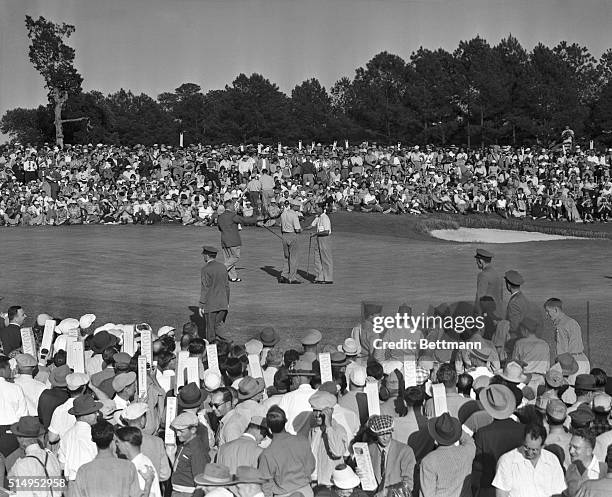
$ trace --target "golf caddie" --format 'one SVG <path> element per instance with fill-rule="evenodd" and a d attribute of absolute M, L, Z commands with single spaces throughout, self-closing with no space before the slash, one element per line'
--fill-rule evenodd
<path fill-rule="evenodd" d="M 333 284 L 333 265 L 331 241 L 331 221 L 325 211 L 325 204 L 317 204 L 316 211 L 317 215 L 308 229 L 316 228 L 316 232 L 310 236 L 316 240 L 315 253 L 315 272 L 316 272 L 314 284 Z"/>
<path fill-rule="evenodd" d="M 283 252 L 285 261 L 282 273 L 278 281 L 282 283 L 298 284 L 301 282 L 296 279 L 299 262 L 298 252 L 299 250 L 299 235 L 302 231 L 299 219 L 298 212 L 301 207 L 301 202 L 294 199 L 289 199 L 290 207 L 285 209 L 280 215 Z"/>
<path fill-rule="evenodd" d="M 205 263 L 201 271 L 201 293 L 199 305 L 199 315 L 205 320 L 205 336 L 199 335 L 210 343 L 215 343 L 218 339 L 226 341 L 220 334 L 220 330 L 226 319 L 228 311 L 230 292 L 229 280 L 226 268 L 224 264 L 216 260 L 217 252 L 217 248 L 210 246 L 203 246 L 202 253 Z"/>

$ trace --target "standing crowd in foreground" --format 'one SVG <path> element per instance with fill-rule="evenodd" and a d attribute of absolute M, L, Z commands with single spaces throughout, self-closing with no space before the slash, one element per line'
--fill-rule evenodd
<path fill-rule="evenodd" d="M 64 151 L 50 146 L 36 147 L 14 144 L 0 147 L 0 226 L 174 223 L 203 226 L 214 225 L 227 200 L 232 201 L 236 210 L 246 216 L 263 214 L 265 218 L 278 218 L 281 209 L 292 201 L 301 203 L 300 211 L 305 214 L 313 213 L 316 205 L 324 202 L 330 212 L 340 210 L 393 214 L 420 214 L 433 212 L 494 214 L 504 218 L 564 220 L 575 222 L 606 222 L 612 218 L 612 184 L 610 177 L 612 150 L 583 150 L 570 142 L 562 149 L 554 150 L 492 146 L 479 151 L 453 147 L 386 146 L 370 144 L 348 147 L 324 146 L 265 148 L 261 146 L 191 146 L 184 148 L 165 146 L 68 145 Z"/>

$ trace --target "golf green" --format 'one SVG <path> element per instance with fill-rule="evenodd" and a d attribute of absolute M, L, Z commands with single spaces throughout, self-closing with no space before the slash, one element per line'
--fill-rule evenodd
<path fill-rule="evenodd" d="M 227 326 L 232 338 L 246 340 L 269 324 L 281 332 L 284 347 L 296 345 L 298 337 L 309 327 L 322 330 L 325 344 L 340 343 L 359 320 L 361 300 L 386 301 L 388 311 L 395 312 L 399 304 L 406 302 L 419 314 L 431 305 L 474 298 L 477 269 L 473 257 L 477 245 L 442 241 L 414 231 L 414 218 L 371 214 L 340 213 L 331 215 L 333 229 L 334 285 L 315 285 L 307 281 L 308 234 L 301 235 L 301 285 L 280 285 L 276 278 L 283 265 L 282 247 L 279 238 L 263 228 L 249 227 L 242 231 L 242 257 L 237 267 L 243 282 L 231 284 L 231 299 Z M 198 302 L 200 288 L 201 246 L 205 244 L 221 246 L 217 228 L 168 225 L 144 226 L 90 226 L 69 227 L 1 228 L 0 233 L 3 260 L 0 270 L 0 293 L 3 311 L 12 304 L 22 305 L 29 316 L 26 326 L 41 312 L 61 317 L 78 317 L 85 313 L 94 313 L 97 317 L 95 324 L 148 322 L 156 329 L 165 323 L 179 327 L 188 320 Z M 515 268 L 525 277 L 524 294 L 541 306 L 549 296 L 563 299 L 567 313 L 577 319 L 587 343 L 587 301 L 590 305 L 589 329 L 592 364 L 612 370 L 612 339 L 607 331 L 612 321 L 611 240 L 563 240 L 559 241 L 480 245 L 495 254 L 495 264 L 500 272 Z M 542 336 L 554 344 L 552 331 L 548 322 Z M 312 259 L 309 268 L 313 272 Z"/>

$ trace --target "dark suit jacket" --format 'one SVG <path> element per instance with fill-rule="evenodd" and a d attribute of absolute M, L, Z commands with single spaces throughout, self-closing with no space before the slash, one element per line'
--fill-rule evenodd
<path fill-rule="evenodd" d="M 214 260 L 207 263 L 201 270 L 201 291 L 200 304 L 205 312 L 214 312 L 228 309 L 230 293 L 229 281 L 226 267 L 220 262 Z"/>
<path fill-rule="evenodd" d="M 473 464 L 472 477 L 472 486 L 481 489 L 491 488 L 499 458 L 505 453 L 520 446 L 523 442 L 525 426 L 511 419 L 499 420 L 495 419 L 491 424 L 480 429 L 474 434 L 474 440 L 476 447 L 476 451 Z"/>
<path fill-rule="evenodd" d="M 5 355 L 9 355 L 12 351 L 17 349 L 22 346 L 22 342 L 21 338 L 20 327 L 16 324 L 9 324 L 7 327 L 0 329 L 0 339 Z"/>
<path fill-rule="evenodd" d="M 221 233 L 221 244 L 223 248 L 241 246 L 241 239 L 238 228 L 238 223 L 240 223 L 240 216 L 236 215 L 236 213 L 232 211 L 226 211 L 219 215 L 217 220 L 218 228 Z"/>
<path fill-rule="evenodd" d="M 483 270 L 478 273 L 477 280 L 477 287 L 475 305 L 476 309 L 480 311 L 480 297 L 489 296 L 493 298 L 496 304 L 496 314 L 501 317 L 503 312 L 503 279 L 498 273 L 492 265 L 488 265 Z"/>
<path fill-rule="evenodd" d="M 530 312 L 531 304 L 520 290 L 518 292 L 509 298 L 507 309 L 506 318 L 510 323 L 510 333 L 517 333 L 519 325 L 522 321 Z"/>

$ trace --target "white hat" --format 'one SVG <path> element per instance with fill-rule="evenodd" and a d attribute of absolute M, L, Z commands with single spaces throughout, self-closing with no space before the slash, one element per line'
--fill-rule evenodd
<path fill-rule="evenodd" d="M 366 382 L 367 374 L 366 368 L 362 366 L 357 366 L 350 370 L 350 382 L 356 386 L 361 387 L 365 386 Z"/>
<path fill-rule="evenodd" d="M 403 372 L 403 363 L 399 361 L 395 360 L 391 360 L 387 361 L 383 361 L 382 363 L 383 369 L 384 374 L 388 375 L 392 373 L 393 371 L 397 369 L 401 372 Z"/>
<path fill-rule="evenodd" d="M 66 380 L 67 386 L 69 390 L 76 390 L 82 386 L 87 385 L 90 379 L 89 375 L 82 373 L 72 373 L 66 376 Z"/>
<path fill-rule="evenodd" d="M 40 326 L 45 326 L 45 324 L 47 320 L 51 320 L 53 319 L 50 315 L 46 314 L 42 313 L 44 314 L 39 314 L 37 317 L 37 325 Z"/>
<path fill-rule="evenodd" d="M 145 414 L 148 410 L 148 405 L 143 402 L 134 402 L 125 407 L 121 415 L 125 420 L 134 420 L 139 418 Z"/>
<path fill-rule="evenodd" d="M 66 335 L 61 335 L 56 338 L 56 339 L 53 344 L 53 349 L 54 353 L 55 353 L 60 350 L 66 351 L 67 342 L 66 337 Z"/>
<path fill-rule="evenodd" d="M 159 328 L 157 335 L 160 338 L 173 332 L 176 331 L 176 328 L 171 326 L 166 325 Z"/>
<path fill-rule="evenodd" d="M 78 329 L 80 325 L 79 320 L 72 318 L 66 318 L 57 325 L 55 329 L 56 333 L 61 334 L 67 333 L 69 330 Z"/>
<path fill-rule="evenodd" d="M 115 328 L 116 326 L 115 324 L 111 323 L 107 323 L 95 329 L 93 333 L 94 335 L 102 331 L 108 331 Z"/>
<path fill-rule="evenodd" d="M 220 373 L 214 370 L 209 369 L 204 372 L 203 381 L 205 389 L 212 392 L 216 390 L 221 387 L 222 379 Z"/>
<path fill-rule="evenodd" d="M 96 319 L 96 316 L 93 314 L 84 314 L 79 320 L 79 325 L 81 329 L 86 329 L 90 327 Z"/>
<path fill-rule="evenodd" d="M 343 464 L 336 467 L 332 474 L 331 479 L 332 483 L 336 488 L 346 490 L 355 488 L 360 485 L 360 478 L 355 474 L 351 468 L 344 464 Z"/>

